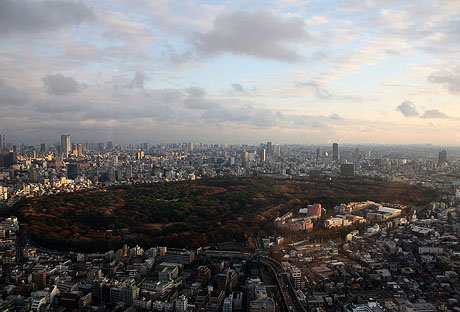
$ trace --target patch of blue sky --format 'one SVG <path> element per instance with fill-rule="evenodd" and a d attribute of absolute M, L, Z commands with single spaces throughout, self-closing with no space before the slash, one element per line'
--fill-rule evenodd
<path fill-rule="evenodd" d="M 44 59 L 54 59 L 57 57 L 61 55 L 61 53 L 57 48 L 49 46 L 39 46 L 34 49 L 33 55 L 36 57 Z"/>
<path fill-rule="evenodd" d="M 8 42 L 0 44 L 0 48 L 5 51 L 10 52 L 16 52 L 18 53 L 24 50 L 24 47 L 16 44 L 14 43 L 9 43 Z"/>
<path fill-rule="evenodd" d="M 435 60 L 434 58 L 428 55 L 423 56 L 423 55 L 418 54 L 416 55 L 396 56 L 392 56 L 385 59 L 381 60 L 375 64 L 367 66 L 362 66 L 361 68 L 342 77 L 337 82 L 337 84 L 349 90 L 368 90 L 376 88 L 385 83 L 385 78 L 393 78 L 397 81 L 405 81 L 406 83 L 410 83 L 410 73 L 412 69 L 412 64 L 428 63 Z"/>

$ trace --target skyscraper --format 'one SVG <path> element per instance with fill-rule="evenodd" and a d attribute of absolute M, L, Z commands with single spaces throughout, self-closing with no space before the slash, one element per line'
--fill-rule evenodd
<path fill-rule="evenodd" d="M 273 149 L 272 142 L 267 142 L 266 147 L 266 151 L 267 155 L 271 155 L 269 156 L 273 155 Z"/>
<path fill-rule="evenodd" d="M 70 153 L 71 149 L 71 146 L 70 135 L 61 135 L 61 154 L 62 154 L 66 156 Z"/>
<path fill-rule="evenodd" d="M 339 156 L 338 143 L 333 143 L 332 148 L 332 160 L 336 162 L 339 160 Z"/>
<path fill-rule="evenodd" d="M 316 151 L 316 161 L 320 161 L 322 158 L 322 156 L 321 147 L 318 147 Z"/>
<path fill-rule="evenodd" d="M 265 162 L 266 160 L 266 149 L 264 148 L 263 147 L 260 151 L 260 161 Z"/>
<path fill-rule="evenodd" d="M 439 152 L 438 160 L 438 164 L 442 164 L 446 162 L 447 162 L 447 151 L 445 150 L 443 150 Z"/>
<path fill-rule="evenodd" d="M 77 178 L 78 174 L 78 167 L 76 163 L 71 163 L 67 164 L 67 178 L 73 180 Z"/>

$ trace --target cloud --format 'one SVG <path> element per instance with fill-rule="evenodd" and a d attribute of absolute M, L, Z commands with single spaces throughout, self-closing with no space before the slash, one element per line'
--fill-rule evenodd
<path fill-rule="evenodd" d="M 428 77 L 428 81 L 432 83 L 442 84 L 446 86 L 451 93 L 455 94 L 460 93 L 460 66 L 458 66 L 452 71 L 447 71 L 435 73 L 433 74 Z"/>
<path fill-rule="evenodd" d="M 22 90 L 20 90 L 12 86 L 5 84 L 3 80 L 1 78 L 0 80 L 0 106 L 17 106 L 25 104 L 29 101 L 29 96 Z"/>
<path fill-rule="evenodd" d="M 132 17 L 121 12 L 98 11 L 96 15 L 98 21 L 104 28 L 103 37 L 115 43 L 115 45 L 106 48 L 105 52 L 109 53 L 113 56 L 121 58 L 134 57 L 137 61 L 142 58 L 146 58 L 146 55 L 140 52 L 146 52 L 150 45 L 155 39 L 155 35 L 148 25 L 144 22 L 132 20 Z M 118 43 L 120 42 L 124 43 L 121 45 Z"/>
<path fill-rule="evenodd" d="M 287 45 L 304 41 L 308 38 L 304 22 L 300 17 L 291 16 L 287 17 L 278 16 L 269 11 L 261 11 L 250 12 L 240 11 L 219 15 L 214 22 L 214 27 L 206 33 L 195 33 L 194 42 L 196 48 L 200 55 L 211 56 L 227 53 L 238 55 L 247 55 L 267 59 L 292 62 L 301 59 L 301 56 L 296 53 L 294 49 L 287 47 Z"/>
<path fill-rule="evenodd" d="M 226 124 L 235 124 L 267 128 L 278 125 L 285 116 L 280 112 L 274 111 L 267 109 L 262 109 L 249 105 L 245 105 L 233 108 L 227 108 L 222 105 L 216 105 L 216 106 L 203 112 L 201 116 L 205 121 L 217 124 L 217 125 Z"/>
<path fill-rule="evenodd" d="M 328 91 L 328 90 L 321 87 L 317 82 L 313 81 L 309 81 L 305 82 L 297 83 L 297 86 L 302 87 L 308 87 L 312 89 L 317 97 L 321 99 L 331 99 L 333 96 L 333 94 Z"/>
<path fill-rule="evenodd" d="M 433 109 L 427 110 L 422 114 L 419 113 L 416 107 L 412 102 L 408 101 L 404 101 L 395 109 L 399 111 L 406 117 L 420 117 L 426 119 L 437 119 L 450 118 L 448 115 L 442 112 L 437 109 Z"/>
<path fill-rule="evenodd" d="M 64 27 L 73 27 L 77 26 L 84 21 L 91 20 L 95 17 L 92 10 L 84 4 L 80 2 L 60 1 L 3 0 L 0 3 L 0 31 L 3 35 L 7 35 L 15 33 L 36 33 L 42 31 L 55 31 Z"/>
<path fill-rule="evenodd" d="M 442 112 L 436 109 L 431 109 L 433 110 L 428 110 L 420 117 L 428 119 L 433 118 L 434 120 L 434 118 L 438 119 L 449 118 L 449 116 Z"/>
<path fill-rule="evenodd" d="M 67 95 L 73 93 L 79 92 L 81 87 L 80 84 L 71 77 L 66 77 L 61 74 L 55 74 L 53 75 L 47 75 L 42 78 L 46 92 L 51 95 Z"/>
<path fill-rule="evenodd" d="M 231 85 L 232 87 L 232 91 L 235 92 L 245 92 L 245 91 L 242 85 L 237 83 L 235 83 Z"/>
<path fill-rule="evenodd" d="M 63 97 L 53 97 L 45 100 L 39 100 L 34 103 L 35 109 L 36 112 L 54 114 L 64 114 L 73 113 L 69 115 L 77 116 L 76 114 L 82 113 L 90 109 L 95 104 L 85 99 L 75 98 L 70 99 Z"/>
<path fill-rule="evenodd" d="M 415 117 L 419 116 L 419 112 L 417 111 L 416 107 L 412 102 L 408 101 L 404 101 L 395 109 L 399 111 L 406 117 Z"/>
<path fill-rule="evenodd" d="M 184 106 L 191 109 L 204 110 L 210 109 L 213 107 L 217 106 L 217 104 L 211 101 L 204 98 L 205 92 L 205 90 L 201 88 L 196 87 L 192 87 L 188 89 L 185 91 L 189 94 L 188 95 L 184 100 Z"/>
<path fill-rule="evenodd" d="M 149 79 L 144 73 L 140 72 L 136 72 L 134 75 L 134 76 L 130 83 L 126 85 L 126 88 L 135 89 L 144 89 L 144 85 L 145 81 L 149 80 Z"/>
<path fill-rule="evenodd" d="M 343 119 L 340 115 L 336 114 L 333 114 L 329 115 L 329 118 L 333 120 L 339 121 Z"/>
<path fill-rule="evenodd" d="M 186 90 L 190 95 L 190 96 L 197 97 L 203 97 L 205 94 L 205 90 L 202 88 L 195 87 L 191 87 Z"/>

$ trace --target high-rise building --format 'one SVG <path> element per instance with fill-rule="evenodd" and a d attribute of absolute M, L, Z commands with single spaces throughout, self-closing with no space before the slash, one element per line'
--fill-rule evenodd
<path fill-rule="evenodd" d="M 336 162 L 339 160 L 339 154 L 338 143 L 333 143 L 332 148 L 332 160 Z"/>
<path fill-rule="evenodd" d="M 127 281 L 123 287 L 121 289 L 121 301 L 127 305 L 128 306 L 129 306 L 133 305 L 135 298 L 136 300 L 139 296 L 140 291 L 139 287 L 134 284 L 134 281 Z"/>
<path fill-rule="evenodd" d="M 188 299 L 186 296 L 182 295 L 181 296 L 180 295 L 176 301 L 176 312 L 184 312 L 187 310 L 188 306 Z"/>
<path fill-rule="evenodd" d="M 46 144 L 45 143 L 41 143 L 40 146 L 40 152 L 42 153 L 46 153 Z"/>
<path fill-rule="evenodd" d="M 29 180 L 32 182 L 37 183 L 39 179 L 39 174 L 37 169 L 35 168 L 34 168 L 29 171 Z"/>
<path fill-rule="evenodd" d="M 242 161 L 242 165 L 245 166 L 246 166 L 249 161 L 249 154 L 245 149 L 241 154 Z"/>
<path fill-rule="evenodd" d="M 65 155 L 66 157 L 71 151 L 71 142 L 70 135 L 61 135 L 61 154 Z"/>
<path fill-rule="evenodd" d="M 40 271 L 42 272 L 34 272 L 32 275 L 33 290 L 40 290 L 46 287 L 46 279 L 47 275 L 45 271 Z"/>
<path fill-rule="evenodd" d="M 267 156 L 268 155 L 272 155 L 273 153 L 273 147 L 272 142 L 267 142 L 266 147 Z"/>
<path fill-rule="evenodd" d="M 320 161 L 322 158 L 322 156 L 321 147 L 318 147 L 316 151 L 316 161 Z"/>
<path fill-rule="evenodd" d="M 264 148 L 260 150 L 260 161 L 265 162 L 266 160 L 266 149 Z"/>
<path fill-rule="evenodd" d="M 446 162 L 447 162 L 447 151 L 445 150 L 443 150 L 439 152 L 438 160 L 438 164 L 442 164 Z"/>
<path fill-rule="evenodd" d="M 233 310 L 233 306 L 232 301 L 233 303 L 232 296 L 230 295 L 224 299 L 223 306 L 223 312 L 232 312 Z"/>
<path fill-rule="evenodd" d="M 78 174 L 78 167 L 76 163 L 69 163 L 67 166 L 67 175 L 68 179 L 69 179 L 73 180 L 77 178 Z"/>
<path fill-rule="evenodd" d="M 17 164 L 18 162 L 17 157 L 17 153 L 15 152 L 8 152 L 8 154 L 4 154 L 3 157 L 3 166 L 6 167 L 10 167 Z"/>

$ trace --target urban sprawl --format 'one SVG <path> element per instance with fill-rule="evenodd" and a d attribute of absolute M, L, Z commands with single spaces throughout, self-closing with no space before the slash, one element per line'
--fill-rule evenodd
<path fill-rule="evenodd" d="M 27 234 L 26 227 L 14 216 L 3 219 L 0 224 L 1 296 L 0 311 L 224 311 L 398 311 L 403 312 L 460 311 L 460 149 L 429 146 L 357 146 L 332 144 L 327 146 L 274 144 L 242 145 L 189 143 L 159 144 L 72 143 L 70 135 L 62 135 L 59 143 L 31 145 L 6 143 L 5 135 L 0 136 L 0 205 L 6 209 L 25 197 L 32 197 L 125 184 L 180 181 L 227 175 L 303 179 L 314 177 L 330 179 L 351 179 L 356 176 L 383 181 L 399 181 L 435 189 L 441 194 L 437 200 L 424 207 L 410 207 L 392 203 L 364 202 L 345 202 L 334 207 L 332 216 L 318 203 L 306 205 L 271 220 L 280 234 L 267 237 L 255 236 L 252 251 L 241 244 L 229 242 L 216 248 L 208 246 L 198 248 L 174 249 L 167 246 L 128 246 L 102 253 L 59 252 L 34 245 Z M 332 230 L 342 229 L 344 234 L 334 239 L 314 241 L 302 238 L 302 234 L 312 231 L 317 227 Z"/>

